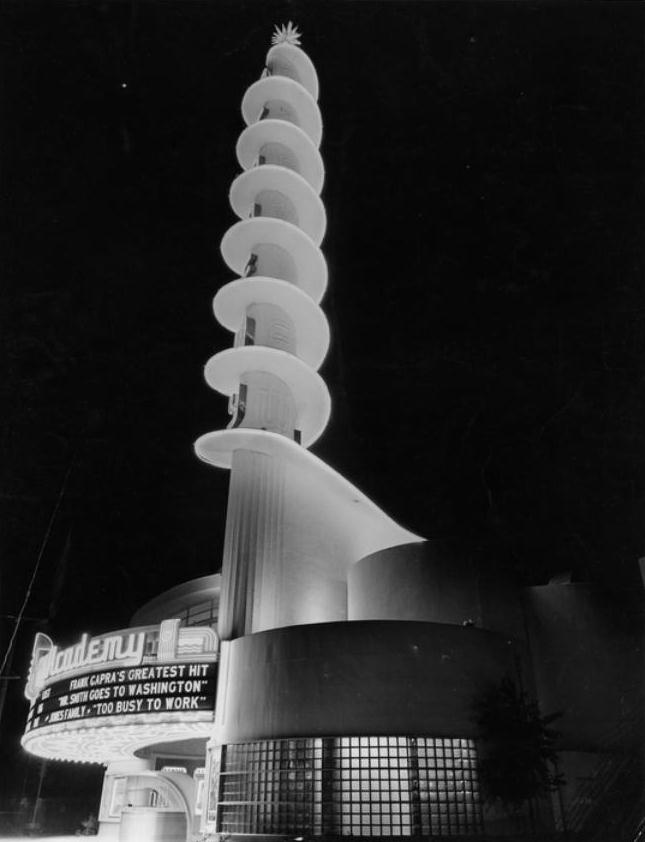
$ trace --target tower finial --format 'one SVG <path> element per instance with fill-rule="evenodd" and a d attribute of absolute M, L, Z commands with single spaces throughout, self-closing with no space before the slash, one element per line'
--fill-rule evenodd
<path fill-rule="evenodd" d="M 300 46 L 300 40 L 302 36 L 297 27 L 290 20 L 285 27 L 285 25 L 280 26 L 275 25 L 275 27 L 271 42 L 273 46 L 283 43 L 290 44 L 296 46 Z"/>

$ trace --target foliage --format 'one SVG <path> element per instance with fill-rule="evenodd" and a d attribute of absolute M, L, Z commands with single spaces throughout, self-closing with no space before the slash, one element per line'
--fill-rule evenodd
<path fill-rule="evenodd" d="M 480 762 L 480 777 L 484 795 L 488 803 L 500 801 L 505 809 L 515 812 L 526 802 L 551 791 L 564 782 L 557 770 L 557 754 L 555 746 L 559 733 L 549 726 L 562 714 L 541 715 L 537 704 L 507 675 L 498 685 L 489 689 L 475 702 L 475 713 L 482 743 L 482 756 Z"/>

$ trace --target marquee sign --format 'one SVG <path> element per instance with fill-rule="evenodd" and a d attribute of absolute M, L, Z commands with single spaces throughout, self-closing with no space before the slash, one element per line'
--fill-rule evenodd
<path fill-rule="evenodd" d="M 133 667 L 90 672 L 78 677 L 57 681 L 42 690 L 32 703 L 25 732 L 57 723 L 94 719 L 98 717 L 190 711 L 213 711 L 215 702 L 216 677 L 217 663 L 212 662 L 191 662 L 157 666 Z"/>
<path fill-rule="evenodd" d="M 154 714 L 193 711 L 214 711 L 215 700 L 218 637 L 210 627 L 180 627 L 180 619 L 164 620 L 160 625 L 123 630 L 95 637 L 83 635 L 79 643 L 60 650 L 48 636 L 41 633 L 36 635 L 25 694 L 31 703 L 25 734 L 42 727 L 103 717 Z"/>

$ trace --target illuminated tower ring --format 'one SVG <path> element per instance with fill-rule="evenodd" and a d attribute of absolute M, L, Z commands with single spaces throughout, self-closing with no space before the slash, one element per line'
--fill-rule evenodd
<path fill-rule="evenodd" d="M 318 82 L 313 63 L 298 46 L 284 41 L 270 48 L 262 77 L 248 88 L 242 100 L 242 114 L 247 125 L 237 144 L 237 157 L 244 170 L 232 183 L 229 203 L 240 220 L 225 233 L 220 247 L 225 263 L 240 276 L 220 289 L 213 302 L 216 319 L 236 335 L 233 348 L 218 353 L 209 360 L 204 373 L 210 387 L 228 396 L 231 415 L 229 430 L 249 428 L 284 435 L 308 447 L 321 435 L 328 421 L 331 401 L 326 385 L 317 372 L 329 347 L 329 330 L 326 317 L 318 305 L 327 285 L 327 268 L 320 247 L 326 228 L 326 214 L 320 196 L 325 172 L 318 149 L 322 134 L 322 121 L 317 103 Z M 228 466 L 238 438 L 222 431 L 207 436 L 209 461 Z M 213 461 L 214 438 L 221 457 Z M 203 458 L 204 450 L 198 442 L 197 451 Z"/>

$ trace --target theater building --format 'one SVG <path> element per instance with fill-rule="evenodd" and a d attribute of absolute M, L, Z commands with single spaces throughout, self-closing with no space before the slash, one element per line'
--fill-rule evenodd
<path fill-rule="evenodd" d="M 599 633 L 603 608 L 589 587 L 561 581 L 520 593 L 492 575 L 483 575 L 469 552 L 410 533 L 308 449 L 324 432 L 331 409 L 330 393 L 318 371 L 329 347 L 329 326 L 321 305 L 327 284 L 327 266 L 321 247 L 326 228 L 317 73 L 291 25 L 277 30 L 259 79 L 242 96 L 244 127 L 236 146 L 242 173 L 233 181 L 229 200 L 238 219 L 222 238 L 221 254 L 234 276 L 214 297 L 214 317 L 234 335 L 232 347 L 215 353 L 204 368 L 208 385 L 229 399 L 229 427 L 203 435 L 194 446 L 200 460 L 231 473 L 221 574 L 181 585 L 142 608 L 130 628 L 59 651 L 49 639 L 37 639 L 27 694 L 32 703 L 23 745 L 38 755 L 108 763 L 100 816 L 100 834 L 121 840 L 191 839 L 196 833 L 267 837 L 475 836 L 512 830 L 500 812 L 484 807 L 479 770 L 481 743 L 473 707 L 482 693 L 511 675 L 551 710 L 564 710 L 560 759 L 565 769 L 593 776 L 600 763 L 621 756 L 618 744 L 603 747 L 603 737 L 630 717 L 634 702 L 624 690 L 625 642 Z M 539 805 L 538 820 L 544 829 L 562 828 L 579 795 L 574 787 Z M 613 686 L 598 667 L 598 659 L 615 670 Z M 94 686 L 106 694 L 90 698 Z"/>

